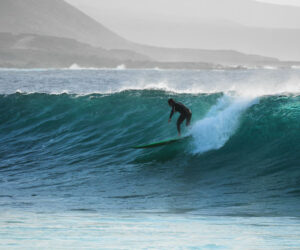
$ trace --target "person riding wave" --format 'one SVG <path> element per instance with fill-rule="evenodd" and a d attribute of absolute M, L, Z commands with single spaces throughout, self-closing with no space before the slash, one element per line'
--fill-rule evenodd
<path fill-rule="evenodd" d="M 178 135 L 181 136 L 181 132 L 180 127 L 181 123 L 186 119 L 186 126 L 189 126 L 191 121 L 192 113 L 190 109 L 189 109 L 183 104 L 179 102 L 174 101 L 171 97 L 168 101 L 169 106 L 172 108 L 168 122 L 171 122 L 171 119 L 175 111 L 180 113 L 180 115 L 177 121 L 177 127 Z"/>

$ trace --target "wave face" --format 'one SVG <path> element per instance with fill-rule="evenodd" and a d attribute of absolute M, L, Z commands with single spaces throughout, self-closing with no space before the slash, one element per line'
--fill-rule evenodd
<path fill-rule="evenodd" d="M 79 71 L 73 72 L 65 71 L 19 72 L 3 71 L 1 80 L 0 111 L 0 162 L 1 190 L 5 190 L 0 198 L 3 205 L 32 209 L 54 209 L 79 209 L 96 210 L 103 209 L 184 210 L 207 214 L 236 214 L 248 216 L 276 215 L 299 216 L 300 197 L 300 154 L 300 98 L 298 94 L 297 71 L 272 72 L 268 71 L 201 71 L 197 72 L 185 71 Z M 168 125 L 169 108 L 166 100 L 171 97 L 186 104 L 193 111 L 192 126 L 188 129 L 183 125 L 184 133 L 193 135 L 189 140 L 149 150 L 134 150 L 133 146 L 176 136 L 175 116 L 172 123 Z M 33 196 L 38 205 L 32 202 Z"/>

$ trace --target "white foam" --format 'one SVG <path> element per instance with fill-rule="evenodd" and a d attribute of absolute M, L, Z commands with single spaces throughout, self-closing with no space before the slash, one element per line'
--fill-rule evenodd
<path fill-rule="evenodd" d="M 87 95 L 96 93 L 103 94 L 112 94 L 128 90 L 160 90 L 177 94 L 207 94 L 220 93 L 229 94 L 234 93 L 238 96 L 248 98 L 253 98 L 268 95 L 291 94 L 296 95 L 300 94 L 300 76 L 297 70 L 261 70 L 221 71 L 205 70 L 197 72 L 184 71 L 180 72 L 174 71 L 156 71 L 157 74 L 153 74 L 154 70 L 152 72 L 135 70 L 122 70 L 118 73 L 118 69 L 111 70 L 105 69 L 108 72 L 91 75 L 87 79 L 83 72 L 84 80 L 80 80 L 80 74 L 72 75 L 73 71 L 87 69 L 94 70 L 94 68 L 83 68 L 79 65 L 75 63 L 68 69 L 63 69 L 72 72 L 66 73 L 74 80 L 70 81 L 66 81 L 59 73 L 57 78 L 50 75 L 45 75 L 46 81 L 36 81 L 34 85 L 31 83 L 31 79 L 27 76 L 23 80 L 9 85 L 5 84 L 0 85 L 0 93 L 14 93 L 16 89 L 20 89 L 25 92 L 52 93 L 56 94 L 61 93 L 65 90 L 72 94 Z M 10 79 L 9 75 L 4 77 Z M 44 76 L 39 76 L 42 80 Z"/>
<path fill-rule="evenodd" d="M 145 83 L 141 82 L 134 84 L 124 84 L 114 91 L 112 93 L 118 92 L 126 90 L 160 90 L 182 94 L 206 94 L 223 93 L 227 94 L 234 93 L 239 96 L 248 97 L 257 97 L 269 95 L 290 94 L 300 94 L 300 80 L 296 79 L 291 79 L 285 82 L 269 82 L 267 83 L 262 80 L 256 82 L 252 82 L 228 83 L 222 82 L 206 84 L 196 84 L 188 86 L 184 86 L 184 88 L 179 88 L 171 84 L 166 81 L 149 83 Z"/>
<path fill-rule="evenodd" d="M 22 94 L 27 93 L 23 91 L 19 89 L 18 88 L 15 92 L 15 93 Z"/>
<path fill-rule="evenodd" d="M 267 65 L 262 67 L 265 69 L 274 70 L 278 69 L 278 68 L 274 66 Z"/>
<path fill-rule="evenodd" d="M 194 78 L 189 79 L 175 80 L 166 78 L 162 80 L 150 82 L 142 78 L 138 81 L 132 82 L 122 82 L 113 92 L 128 90 L 161 89 L 168 92 L 172 92 L 180 94 L 204 94 L 223 93 L 227 94 L 234 93 L 239 96 L 252 98 L 269 95 L 292 94 L 300 94 L 300 77 L 296 72 L 295 74 L 291 71 L 286 71 L 283 75 L 276 72 L 277 71 L 256 70 L 250 71 L 244 70 L 246 71 L 239 71 L 237 75 L 229 71 L 221 72 L 207 71 L 198 75 Z"/>
<path fill-rule="evenodd" d="M 300 65 L 294 65 L 290 67 L 293 69 L 300 69 Z"/>
<path fill-rule="evenodd" d="M 77 64 L 75 63 L 73 64 L 68 68 L 74 70 L 78 70 L 83 69 Z"/>
<path fill-rule="evenodd" d="M 125 70 L 126 69 L 126 65 L 124 64 L 120 64 L 122 65 L 119 65 L 115 68 L 118 70 Z"/>
<path fill-rule="evenodd" d="M 196 122 L 191 129 L 191 133 L 193 137 L 194 141 L 193 154 L 202 153 L 207 151 L 212 150 L 218 149 L 222 147 L 236 131 L 239 125 L 240 118 L 243 112 L 248 108 L 259 101 L 257 98 L 248 98 L 231 96 L 225 95 L 219 99 L 215 106 L 214 105 L 203 119 Z"/>
<path fill-rule="evenodd" d="M 124 83 L 123 86 L 122 86 L 115 91 L 111 91 L 112 93 L 117 92 L 128 90 L 160 90 L 172 92 L 176 92 L 176 89 L 171 87 L 170 86 L 167 81 L 153 82 L 148 83 L 141 80 L 140 82 L 134 84 L 130 83 Z"/>
<path fill-rule="evenodd" d="M 73 70 L 98 70 L 98 68 L 90 67 L 82 67 L 79 65 L 75 63 L 73 64 L 68 68 L 66 69 Z"/>

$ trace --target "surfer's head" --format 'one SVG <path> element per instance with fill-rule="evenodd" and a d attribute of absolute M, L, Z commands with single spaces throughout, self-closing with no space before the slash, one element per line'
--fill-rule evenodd
<path fill-rule="evenodd" d="M 174 103 L 174 101 L 171 97 L 169 100 L 168 98 L 168 102 L 169 106 L 172 106 Z"/>

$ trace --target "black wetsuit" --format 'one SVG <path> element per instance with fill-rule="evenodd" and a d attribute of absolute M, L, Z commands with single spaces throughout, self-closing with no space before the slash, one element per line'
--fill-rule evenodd
<path fill-rule="evenodd" d="M 172 105 L 172 108 L 169 119 L 171 119 L 175 111 L 180 113 L 180 115 L 177 121 L 177 129 L 180 134 L 180 126 L 182 122 L 186 119 L 186 125 L 188 126 L 190 123 L 190 119 L 191 121 L 192 114 L 191 110 L 186 107 L 186 106 L 179 102 L 175 102 L 175 100 Z"/>

